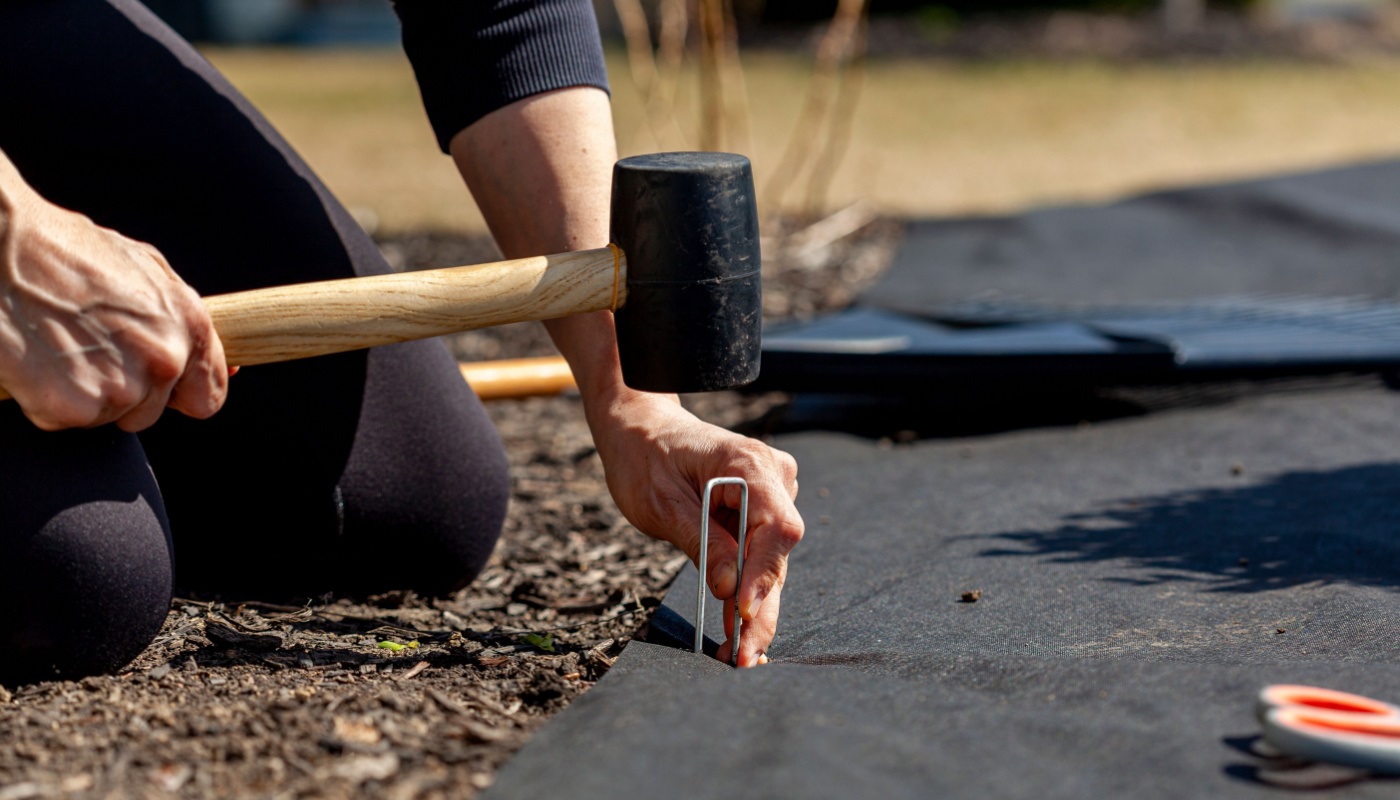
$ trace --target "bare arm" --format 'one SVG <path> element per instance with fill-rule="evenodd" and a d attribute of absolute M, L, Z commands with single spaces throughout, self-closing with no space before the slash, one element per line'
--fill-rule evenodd
<path fill-rule="evenodd" d="M 589 424 L 606 470 L 610 490 L 621 511 L 643 532 L 675 544 L 695 560 L 699 549 L 700 490 L 710 477 L 743 476 L 751 486 L 750 541 L 743 586 L 734 587 L 736 547 L 732 529 L 726 537 L 722 524 L 712 526 L 710 588 L 726 602 L 726 627 L 736 600 L 747 625 L 739 664 L 756 665 L 775 633 L 788 553 L 802 537 L 803 523 L 793 504 L 797 489 L 794 459 L 759 442 L 701 422 L 680 407 L 676 396 L 647 394 L 628 389 L 622 382 L 611 312 L 600 312 L 548 322 L 548 331 L 576 374 Z M 519 101 L 489 114 L 457 135 L 449 148 L 505 256 L 515 257 L 600 247 L 607 244 L 611 169 L 616 156 L 608 97 L 599 89 L 580 87 L 549 92 Z M 725 496 L 724 505 L 737 506 L 736 489 Z M 716 523 L 732 522 L 732 515 L 721 514 Z M 727 643 L 719 657 L 728 658 Z"/>
<path fill-rule="evenodd" d="M 0 151 L 0 381 L 36 425 L 47 430 L 94 426 L 114 421 L 125 430 L 138 431 L 154 423 L 167 405 L 196 417 L 209 417 L 222 406 L 228 379 L 221 343 L 197 294 L 179 279 L 156 248 L 97 225 L 86 217 L 49 203 L 28 185 L 4 153 Z"/>

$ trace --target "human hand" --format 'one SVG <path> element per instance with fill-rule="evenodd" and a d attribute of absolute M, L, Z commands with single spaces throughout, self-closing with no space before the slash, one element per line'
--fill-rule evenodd
<path fill-rule="evenodd" d="M 733 637 L 733 611 L 737 601 L 744 624 L 738 665 L 752 666 L 766 661 L 765 651 L 775 635 L 789 552 L 802 539 L 804 525 L 793 503 L 797 495 L 796 462 L 790 455 L 761 443 L 700 421 L 669 397 L 629 392 L 626 399 L 610 404 L 601 420 L 589 419 L 614 500 L 633 525 L 649 535 L 673 543 L 696 562 L 698 558 L 702 491 L 709 478 L 742 477 L 750 485 L 749 530 L 742 586 L 735 587 L 737 523 L 742 489 L 734 485 L 718 487 L 712 500 L 707 583 L 715 597 L 724 600 L 724 620 L 728 641 L 719 648 L 718 659 L 729 662 Z"/>
<path fill-rule="evenodd" d="M 199 296 L 177 276 L 157 249 L 99 226 L 86 217 L 51 204 L 23 183 L 12 166 L 0 153 L 0 382 L 36 426 L 48 430 L 95 426 L 114 421 L 125 431 L 139 431 L 155 423 L 167 405 L 196 418 L 209 417 L 221 407 L 227 390 L 228 372 L 220 339 Z"/>

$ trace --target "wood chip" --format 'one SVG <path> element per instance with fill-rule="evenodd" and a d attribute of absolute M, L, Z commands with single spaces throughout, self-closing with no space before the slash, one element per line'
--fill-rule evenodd
<path fill-rule="evenodd" d="M 608 603 L 608 598 L 580 596 L 578 597 L 566 598 L 554 601 L 552 608 L 565 613 L 583 613 L 601 611 Z"/>
<path fill-rule="evenodd" d="M 311 608 L 307 607 L 292 612 L 273 615 L 267 618 L 272 622 L 279 623 L 299 622 L 312 619 L 315 615 Z"/>
<path fill-rule="evenodd" d="M 468 716 L 459 721 L 462 738 L 485 743 L 496 742 L 511 736 L 510 729 L 492 727 Z"/>
<path fill-rule="evenodd" d="M 424 672 L 429 666 L 429 662 L 425 661 L 420 661 L 402 675 L 396 679 L 403 681 L 409 680 Z"/>
<path fill-rule="evenodd" d="M 380 742 L 382 735 L 378 729 L 369 721 L 336 717 L 333 721 L 333 736 L 338 740 L 347 744 L 374 745 Z"/>
<path fill-rule="evenodd" d="M 60 783 L 60 791 L 70 794 L 89 791 L 93 788 L 95 781 L 92 775 L 87 773 L 71 776 L 63 779 Z"/>
<path fill-rule="evenodd" d="M 10 785 L 0 789 L 0 800 L 28 800 L 42 796 L 47 793 L 39 784 L 32 782 L 24 782 Z"/>
<path fill-rule="evenodd" d="M 165 763 L 151 772 L 151 781 L 166 792 L 174 793 L 179 791 L 188 781 L 193 774 L 193 770 L 189 765 Z"/>
<path fill-rule="evenodd" d="M 616 660 L 616 657 L 610 657 L 606 655 L 607 651 L 614 645 L 614 639 L 608 639 L 594 645 L 587 653 L 588 659 L 593 662 L 606 669 L 612 667 Z"/>
<path fill-rule="evenodd" d="M 479 658 L 494 658 L 500 656 L 528 652 L 533 652 L 536 650 L 535 646 L 527 643 L 522 643 L 518 644 L 512 644 L 500 645 L 483 650 Z M 518 631 L 518 635 L 526 635 L 529 631 Z M 543 631 L 540 635 L 547 635 Z"/>
<path fill-rule="evenodd" d="M 258 652 L 268 652 L 280 649 L 284 643 L 283 635 L 275 633 L 255 633 L 241 631 L 224 621 L 211 615 L 205 622 L 205 633 L 213 641 L 225 647 L 250 650 Z"/>
<path fill-rule="evenodd" d="M 399 758 L 392 751 L 380 754 L 370 755 L 357 755 L 338 762 L 331 769 L 333 775 L 344 779 L 354 784 L 358 784 L 370 781 L 385 781 L 397 774 L 400 767 Z"/>
<path fill-rule="evenodd" d="M 425 693 L 431 699 L 448 712 L 465 716 L 470 716 L 470 712 L 463 706 L 436 689 L 428 688 Z"/>

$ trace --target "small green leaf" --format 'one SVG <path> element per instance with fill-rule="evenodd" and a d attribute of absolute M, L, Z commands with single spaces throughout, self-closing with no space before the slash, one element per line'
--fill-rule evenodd
<path fill-rule="evenodd" d="M 554 638 L 552 634 L 543 637 L 536 634 L 528 634 L 522 637 L 525 642 L 539 649 L 550 653 L 554 652 Z"/>

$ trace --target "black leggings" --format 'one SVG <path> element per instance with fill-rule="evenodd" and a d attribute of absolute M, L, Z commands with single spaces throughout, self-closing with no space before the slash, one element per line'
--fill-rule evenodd
<path fill-rule="evenodd" d="M 399 587 L 440 594 L 465 584 L 481 570 L 501 530 L 508 494 L 505 457 L 495 431 L 441 343 L 434 340 L 244 370 L 232 379 L 227 406 L 212 419 L 198 422 L 169 411 L 157 425 L 136 437 L 112 427 L 47 434 L 32 427 L 11 402 L 0 407 L 0 684 L 112 670 L 127 662 L 149 643 L 164 619 L 173 590 L 270 597 L 373 592 Z M 40 194 L 125 234 L 155 244 L 200 294 L 389 271 L 376 247 L 266 121 L 194 51 L 133 0 L 8 0 L 0 5 L 0 146 Z"/>

